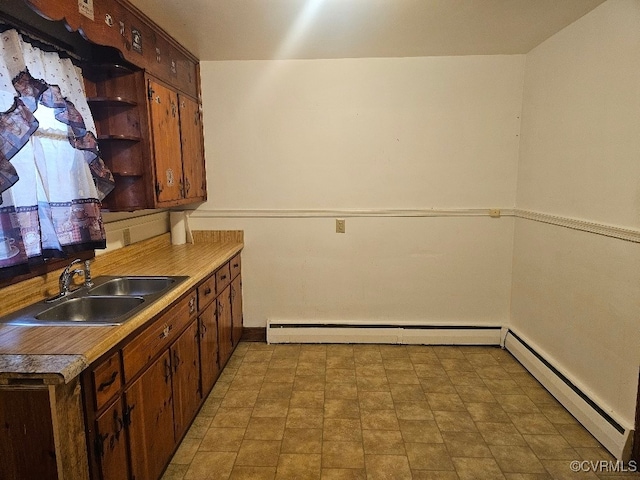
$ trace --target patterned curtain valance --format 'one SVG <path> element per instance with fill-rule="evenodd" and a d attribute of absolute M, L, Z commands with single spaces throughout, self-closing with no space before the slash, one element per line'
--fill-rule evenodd
<path fill-rule="evenodd" d="M 56 52 L 45 52 L 24 41 L 14 29 L 1 33 L 2 49 L 0 55 L 0 141 L 0 279 L 27 272 L 29 264 L 41 262 L 46 258 L 63 257 L 73 252 L 105 247 L 105 237 L 100 210 L 100 202 L 114 187 L 113 177 L 100 158 L 93 120 L 85 96 L 81 74 L 69 59 L 62 59 Z"/>

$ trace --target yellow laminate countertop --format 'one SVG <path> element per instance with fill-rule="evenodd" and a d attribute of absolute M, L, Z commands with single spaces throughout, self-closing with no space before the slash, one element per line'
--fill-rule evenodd
<path fill-rule="evenodd" d="M 91 266 L 93 278 L 103 275 L 130 275 L 189 276 L 186 280 L 120 326 L 26 326 L 0 325 L 0 384 L 17 383 L 24 379 L 37 380 L 50 384 L 67 383 L 93 362 L 189 291 L 215 270 L 243 249 L 242 241 L 206 241 L 218 237 L 202 235 L 203 242 L 173 246 L 167 233 L 158 237 L 131 245 L 96 257 Z M 58 272 L 52 272 L 48 278 L 23 282 L 19 285 L 7 287 L 0 291 L 2 298 L 14 298 L 10 312 L 55 294 Z M 0 315 L 8 313 L 5 309 Z"/>

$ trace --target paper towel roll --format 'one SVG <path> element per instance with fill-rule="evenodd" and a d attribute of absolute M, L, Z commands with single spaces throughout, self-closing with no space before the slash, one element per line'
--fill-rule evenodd
<path fill-rule="evenodd" d="M 171 241 L 173 245 L 180 245 L 185 244 L 186 240 L 185 212 L 181 211 L 171 211 L 170 214 L 171 236 Z"/>

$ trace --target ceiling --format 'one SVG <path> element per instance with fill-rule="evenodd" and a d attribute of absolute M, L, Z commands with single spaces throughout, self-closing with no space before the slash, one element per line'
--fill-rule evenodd
<path fill-rule="evenodd" d="M 241 60 L 427 56 L 458 55 L 519 54 L 526 53 L 552 35 L 601 4 L 605 0 L 182 0 L 129 0 L 202 60 Z"/>

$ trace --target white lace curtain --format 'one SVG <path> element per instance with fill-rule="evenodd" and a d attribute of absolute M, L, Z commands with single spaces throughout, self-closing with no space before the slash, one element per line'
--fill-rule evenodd
<path fill-rule="evenodd" d="M 61 58 L 58 53 L 41 50 L 24 39 L 14 29 L 1 33 L 0 75 L 0 278 L 16 275 L 28 270 L 29 265 L 51 257 L 64 257 L 73 252 L 105 247 L 105 238 L 99 203 L 113 187 L 113 177 L 101 161 L 95 136 L 95 127 L 86 99 L 80 70 L 67 58 Z"/>

